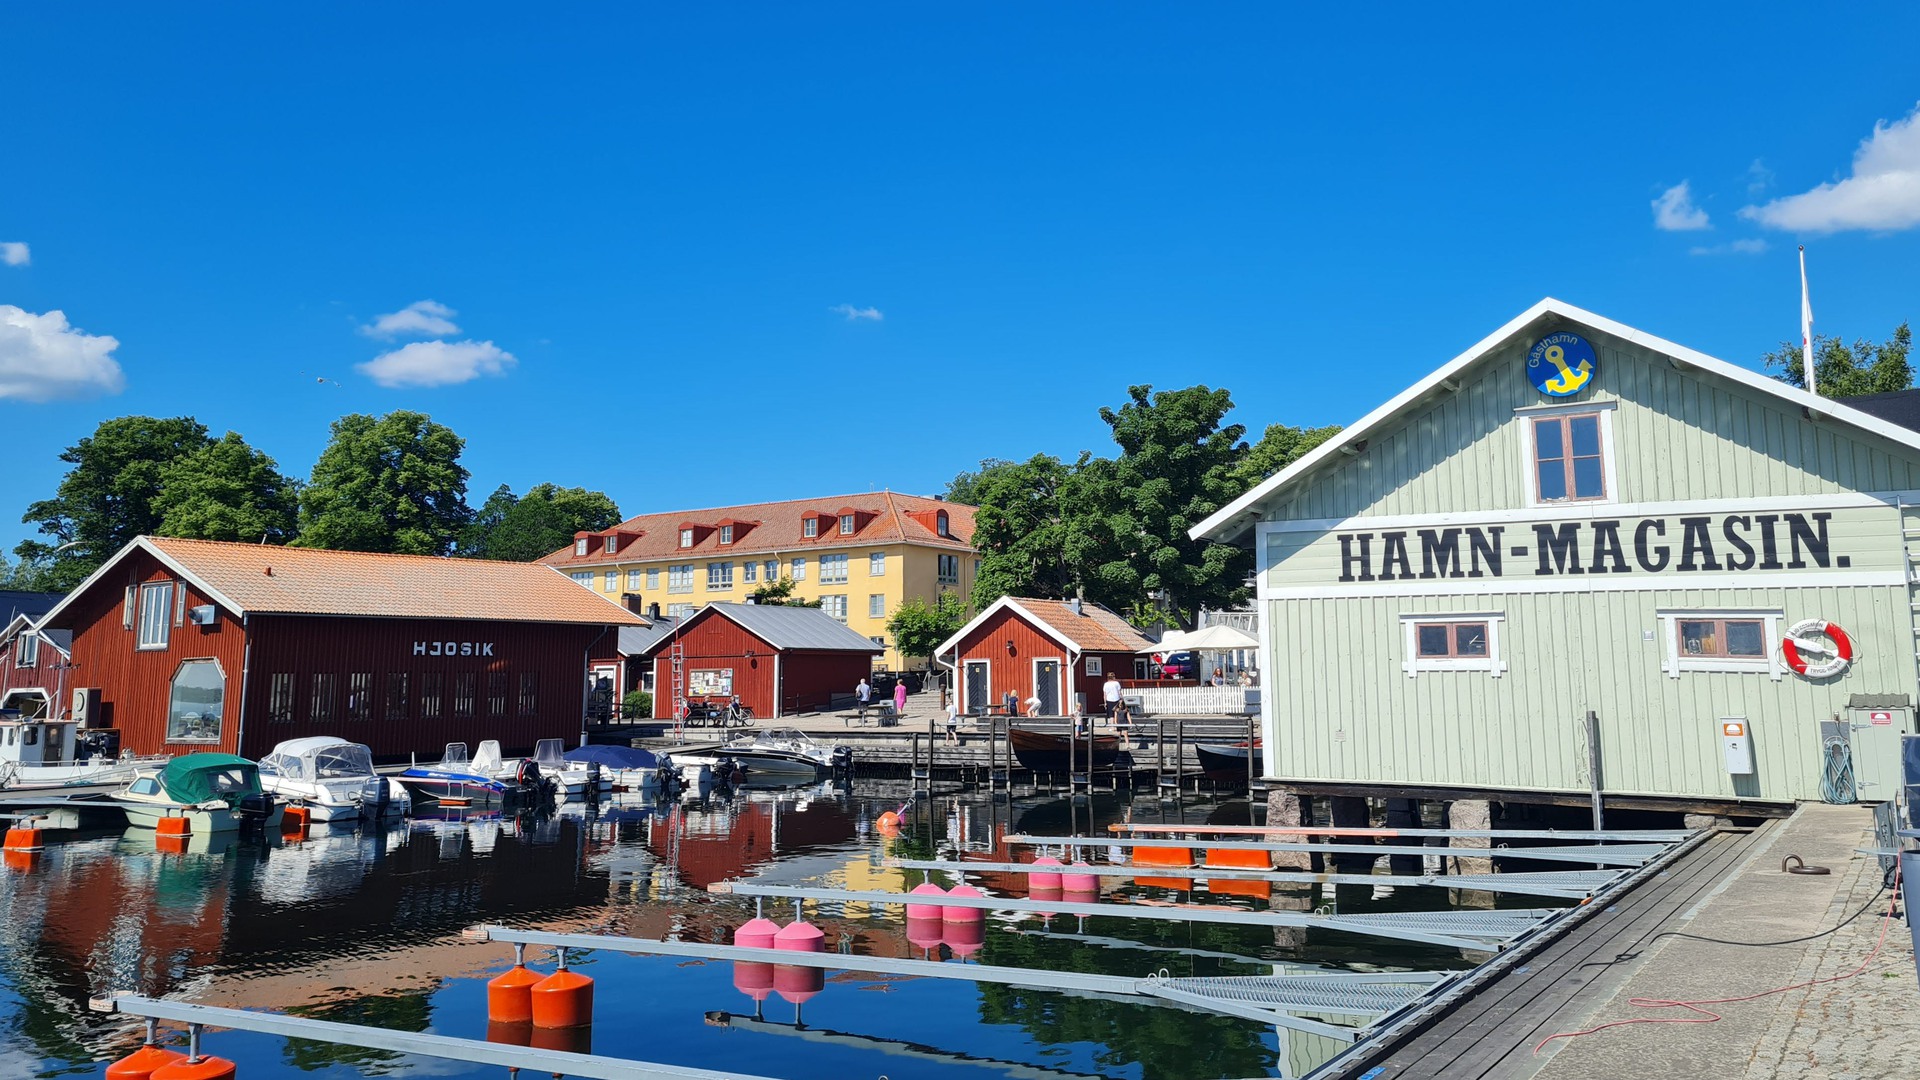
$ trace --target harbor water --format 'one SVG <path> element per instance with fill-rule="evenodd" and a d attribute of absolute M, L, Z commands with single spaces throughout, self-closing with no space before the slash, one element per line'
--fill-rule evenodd
<path fill-rule="evenodd" d="M 1172 804 L 1150 795 L 1002 796 L 968 793 L 910 801 L 902 788 L 878 784 L 745 793 L 678 805 L 604 800 L 521 817 L 475 814 L 315 831 L 308 838 L 194 837 L 185 853 L 160 853 L 150 829 L 58 834 L 30 867 L 9 866 L 0 879 L 0 1077 L 97 1077 L 141 1041 L 137 1022 L 88 1012 L 88 998 L 115 990 L 387 1028 L 487 1039 L 486 981 L 512 965 L 511 946 L 462 941 L 461 930 L 477 923 L 723 944 L 755 911 L 755 901 L 706 891 L 727 880 L 904 893 L 926 873 L 889 867 L 888 859 L 1013 859 L 995 840 L 1007 832 L 1102 835 L 1113 821 L 1246 823 L 1248 803 L 1197 796 Z M 797 1004 L 773 993 L 759 1003 L 736 988 L 729 962 L 603 953 L 575 954 L 573 968 L 595 979 L 595 1025 L 579 1032 L 532 1032 L 534 1045 L 788 1079 L 1106 1076 L 1162 1080 L 1303 1075 L 1343 1045 L 1336 1040 L 1187 1008 L 1035 988 L 831 970 L 822 991 Z M 1119 975 L 1260 975 L 1284 968 L 1457 970 L 1477 959 L 1452 949 L 1301 929 L 1014 913 L 989 914 L 980 951 L 957 958 L 949 945 L 910 940 L 902 907 L 809 900 L 804 914 L 825 933 L 827 951 Z M 209 1032 L 206 1050 L 237 1062 L 239 1077 L 496 1077 L 505 1069 L 234 1031 Z M 1108 877 L 1102 898 L 1190 900 L 1247 908 L 1357 912 L 1444 909 L 1445 889 L 1328 886 L 1265 897 L 1219 895 Z M 967 879 L 993 895 L 1026 896 L 1022 876 L 978 872 Z M 789 922 L 794 902 L 766 900 L 766 915 Z M 550 950 L 529 949 L 529 965 L 551 971 Z M 875 824 L 888 811 L 902 812 L 898 832 Z"/>

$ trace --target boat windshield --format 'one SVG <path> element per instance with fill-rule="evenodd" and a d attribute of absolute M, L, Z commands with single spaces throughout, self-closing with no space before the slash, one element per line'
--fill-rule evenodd
<path fill-rule="evenodd" d="M 439 764 L 445 766 L 466 765 L 470 760 L 468 747 L 465 742 L 451 742 L 446 744 Z"/>
<path fill-rule="evenodd" d="M 532 759 L 546 771 L 557 771 L 564 767 L 565 762 L 564 758 L 563 741 L 559 739 L 542 739 L 537 742 Z"/>
<path fill-rule="evenodd" d="M 313 755 L 314 777 L 318 779 L 359 778 L 374 774 L 370 751 L 364 744 L 335 744 L 319 751 Z"/>

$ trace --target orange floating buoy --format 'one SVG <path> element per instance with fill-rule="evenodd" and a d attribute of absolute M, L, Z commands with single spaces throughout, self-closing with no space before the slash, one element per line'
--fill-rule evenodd
<path fill-rule="evenodd" d="M 892 811 L 888 811 L 881 814 L 875 821 L 875 829 L 885 836 L 893 836 L 899 833 L 901 826 L 901 820 L 898 814 Z"/>
<path fill-rule="evenodd" d="M 983 923 L 985 919 L 985 909 L 955 906 L 943 908 L 942 915 L 944 922 L 951 924 L 957 923 L 964 924 Z M 948 895 L 954 897 L 983 898 L 985 894 L 973 886 L 962 884 L 950 889 Z"/>
<path fill-rule="evenodd" d="M 162 836 L 185 836 L 190 834 L 190 822 L 185 816 L 170 816 L 159 819 L 156 825 L 156 834 Z"/>
<path fill-rule="evenodd" d="M 1070 872 L 1062 876 L 1062 890 L 1068 893 L 1092 893 L 1097 895 L 1099 888 L 1099 877 L 1090 872 L 1092 868 L 1085 864 L 1077 863 L 1068 868 Z"/>
<path fill-rule="evenodd" d="M 25 851 L 8 849 L 3 852 L 4 865 L 10 870 L 27 872 L 35 869 L 41 856 L 41 851 Z"/>
<path fill-rule="evenodd" d="M 8 851 L 20 851 L 27 852 L 43 850 L 42 831 L 36 826 L 27 825 L 8 828 L 1 846 Z"/>
<path fill-rule="evenodd" d="M 535 1028 L 568 1028 L 588 1026 L 592 1023 L 593 999 L 593 979 L 564 968 L 564 957 L 561 967 L 552 974 L 541 980 L 530 989 L 532 1021 Z"/>
<path fill-rule="evenodd" d="M 485 1041 L 508 1045 L 527 1046 L 531 1044 L 533 1028 L 530 1022 L 510 1022 L 489 1020 Z"/>
<path fill-rule="evenodd" d="M 1209 893 L 1220 895 L 1233 895 L 1261 899 L 1271 898 L 1271 883 L 1264 881 L 1251 881 L 1232 879 L 1225 880 L 1209 880 L 1206 882 Z"/>
<path fill-rule="evenodd" d="M 567 1028 L 543 1028 L 537 1026 L 531 1029 L 529 1047 L 546 1050 L 586 1054 L 591 1052 L 592 1030 L 590 1026 L 579 1026 Z"/>
<path fill-rule="evenodd" d="M 530 1023 L 533 1018 L 532 989 L 543 980 L 541 975 L 524 967 L 517 956 L 515 965 L 487 983 L 488 1020 L 492 1023 L 519 1024 Z"/>
<path fill-rule="evenodd" d="M 284 808 L 281 823 L 281 832 L 283 836 L 294 837 L 303 837 L 307 835 L 311 820 L 311 811 L 307 806 L 295 804 Z"/>
<path fill-rule="evenodd" d="M 155 849 L 161 853 L 168 854 L 184 854 L 188 850 L 190 839 L 187 834 L 167 835 L 156 834 L 155 839 Z"/>
<path fill-rule="evenodd" d="M 1192 849 L 1184 847 L 1148 847 L 1135 848 L 1133 859 L 1135 865 L 1154 867 L 1173 867 L 1186 868 L 1192 866 Z M 1135 877 L 1135 884 L 1182 890 L 1192 889 L 1192 879 L 1181 877 Z"/>
<path fill-rule="evenodd" d="M 1273 869 L 1270 853 L 1263 850 L 1257 850 L 1222 848 L 1208 848 L 1205 852 L 1205 864 L 1213 867 L 1269 870 Z"/>
<path fill-rule="evenodd" d="M 163 1066 L 186 1060 L 186 1055 L 148 1042 L 131 1054 L 109 1065 L 105 1072 L 106 1080 L 150 1080 L 156 1070 Z"/>
<path fill-rule="evenodd" d="M 905 915 L 910 920 L 941 920 L 943 909 L 940 905 L 910 903 L 905 906 Z M 948 891 L 933 882 L 924 882 L 910 890 L 910 895 L 937 896 L 946 896 Z"/>
<path fill-rule="evenodd" d="M 159 1067 L 152 1072 L 150 1080 L 233 1080 L 237 1071 L 235 1062 L 215 1056 L 205 1056 L 197 1058 L 185 1058 Z"/>
<path fill-rule="evenodd" d="M 1029 890 L 1057 890 L 1062 888 L 1062 875 L 1056 871 L 1037 871 L 1029 873 Z M 1061 867 L 1060 859 L 1049 856 L 1041 856 L 1033 860 L 1033 866 Z"/>

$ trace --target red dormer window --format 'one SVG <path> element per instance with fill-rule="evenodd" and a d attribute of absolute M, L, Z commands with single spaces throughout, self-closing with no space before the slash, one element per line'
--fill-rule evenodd
<path fill-rule="evenodd" d="M 946 511 L 942 510 L 936 514 L 936 531 L 939 536 L 944 537 L 950 536 L 949 514 Z"/>
<path fill-rule="evenodd" d="M 809 516 L 802 519 L 802 537 L 807 538 L 816 538 L 819 534 L 819 518 L 814 516 Z"/>
<path fill-rule="evenodd" d="M 731 545 L 734 541 L 734 526 L 730 524 L 720 526 L 719 533 L 719 543 L 722 545 Z"/>
<path fill-rule="evenodd" d="M 851 535 L 855 532 L 856 524 L 856 515 L 849 513 L 839 515 L 839 535 Z"/>
<path fill-rule="evenodd" d="M 575 556 L 587 556 L 590 540 L 585 536 L 576 538 L 574 549 Z"/>
<path fill-rule="evenodd" d="M 604 553 L 609 554 L 613 554 L 617 553 L 619 546 L 619 539 L 617 535 L 609 535 L 604 538 Z"/>
<path fill-rule="evenodd" d="M 689 548 L 693 546 L 694 542 L 695 530 L 690 528 L 682 528 L 679 533 L 679 547 L 684 548 Z"/>

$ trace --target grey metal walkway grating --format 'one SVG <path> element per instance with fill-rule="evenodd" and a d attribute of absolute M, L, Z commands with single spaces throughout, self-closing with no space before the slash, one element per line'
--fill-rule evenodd
<path fill-rule="evenodd" d="M 1425 995 L 1433 984 L 1445 977 L 1437 974 L 1421 980 L 1375 979 L 1364 975 L 1352 977 L 1300 976 L 1238 976 L 1177 978 L 1161 980 L 1161 984 L 1210 1000 L 1239 1002 L 1276 1010 L 1324 1012 L 1370 1016 L 1395 1010 Z M 1156 986 L 1150 982 L 1144 989 L 1151 994 Z"/>
<path fill-rule="evenodd" d="M 1485 940 L 1497 944 L 1512 940 L 1565 909 L 1513 909 L 1509 910 L 1467 910 L 1424 912 L 1397 912 L 1373 914 L 1346 914 L 1338 917 L 1356 927 L 1376 926 L 1385 932 L 1402 932 L 1414 930 Z"/>

